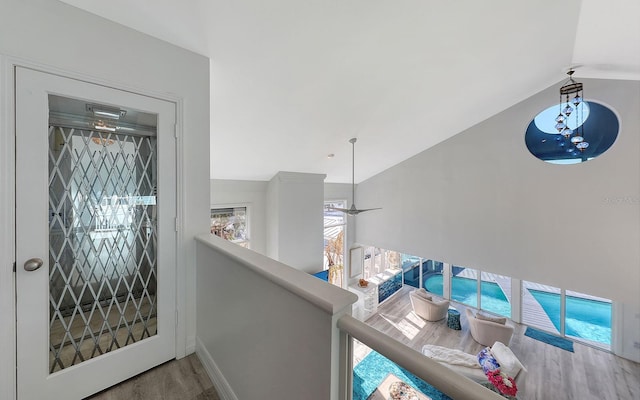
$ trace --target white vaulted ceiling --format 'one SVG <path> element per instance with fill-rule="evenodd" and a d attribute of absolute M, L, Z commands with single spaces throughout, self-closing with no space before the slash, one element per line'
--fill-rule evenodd
<path fill-rule="evenodd" d="M 437 1 L 433 0 L 181 0 L 63 0 L 64 2 L 211 58 L 211 178 L 268 180 L 278 171 L 327 173 L 327 182 L 349 182 L 351 178 L 351 137 L 356 137 L 356 179 L 357 183 L 440 142 L 565 78 L 564 71 L 571 65 L 584 65 L 577 70 L 576 77 L 619 79 L 640 79 L 640 0 L 538 0 L 534 1 L 486 0 Z"/>

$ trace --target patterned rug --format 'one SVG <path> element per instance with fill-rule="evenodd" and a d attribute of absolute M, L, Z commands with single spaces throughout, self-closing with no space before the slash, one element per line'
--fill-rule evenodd
<path fill-rule="evenodd" d="M 549 344 L 567 351 L 574 352 L 573 346 L 573 342 L 570 340 L 547 333 L 530 327 L 528 327 L 524 335 L 548 344 Z"/>
<path fill-rule="evenodd" d="M 401 380 L 407 383 L 433 400 L 451 400 L 451 398 L 406 370 L 386 358 L 375 351 L 371 351 L 361 362 L 354 367 L 353 376 L 353 400 L 366 400 L 391 373 Z"/>
<path fill-rule="evenodd" d="M 386 400 L 393 399 L 393 394 L 402 399 L 413 400 L 433 400 L 412 387 L 393 374 L 389 374 L 381 383 L 373 393 L 369 396 L 367 400 Z M 400 396 L 397 395 L 401 392 Z"/>

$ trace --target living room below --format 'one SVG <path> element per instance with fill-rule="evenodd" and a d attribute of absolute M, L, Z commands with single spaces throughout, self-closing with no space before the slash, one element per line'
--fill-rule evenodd
<path fill-rule="evenodd" d="M 640 368 L 639 364 L 587 345 L 576 342 L 571 352 L 524 335 L 527 330 L 525 325 L 509 322 L 514 329 L 508 347 L 527 371 L 517 383 L 519 400 L 564 398 L 605 399 L 636 399 L 640 394 L 637 378 Z M 425 348 L 440 349 L 449 349 L 453 352 L 467 353 L 475 358 L 487 345 L 478 343 L 471 335 L 468 319 L 465 315 L 466 306 L 455 304 L 462 314 L 460 331 L 449 327 L 446 318 L 438 321 L 428 321 L 416 315 L 413 310 L 409 294 L 415 289 L 407 285 L 403 289 L 379 307 L 376 314 L 366 321 L 368 325 L 413 349 L 424 354 L 430 354 Z M 370 362 L 367 358 L 376 357 L 377 363 L 393 364 L 363 344 L 355 341 L 353 367 L 357 376 L 353 382 L 359 382 L 364 390 L 383 386 L 380 377 L 368 371 L 366 363 Z M 420 388 L 419 380 L 402 378 L 415 388 Z M 362 368 L 357 366 L 363 362 Z M 364 382 L 372 378 L 372 382 Z"/>

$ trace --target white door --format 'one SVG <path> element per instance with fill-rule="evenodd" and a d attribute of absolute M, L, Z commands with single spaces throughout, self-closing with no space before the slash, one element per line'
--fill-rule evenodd
<path fill-rule="evenodd" d="M 81 399 L 175 357 L 176 195 L 175 104 L 161 100 L 24 68 L 16 68 L 16 221 L 17 389 L 19 399 Z"/>

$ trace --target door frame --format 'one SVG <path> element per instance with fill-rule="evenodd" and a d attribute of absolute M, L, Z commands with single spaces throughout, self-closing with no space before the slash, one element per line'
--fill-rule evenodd
<path fill-rule="evenodd" d="M 0 338 L 13 350 L 0 357 L 0 399 L 17 399 L 16 352 L 16 320 L 15 227 L 15 178 L 16 174 L 15 161 L 16 132 L 15 109 L 15 68 L 21 67 L 35 70 L 41 72 L 133 93 L 173 103 L 175 107 L 176 123 L 175 127 L 176 145 L 176 216 L 176 274 L 175 278 L 176 292 L 176 323 L 175 340 L 176 358 L 181 358 L 195 350 L 195 344 L 188 343 L 187 328 L 187 286 L 186 271 L 188 258 L 184 242 L 185 198 L 184 181 L 183 111 L 184 107 L 183 98 L 166 93 L 155 92 L 147 89 L 111 81 L 18 58 L 0 54 L 0 185 L 2 189 L 0 193 Z"/>

